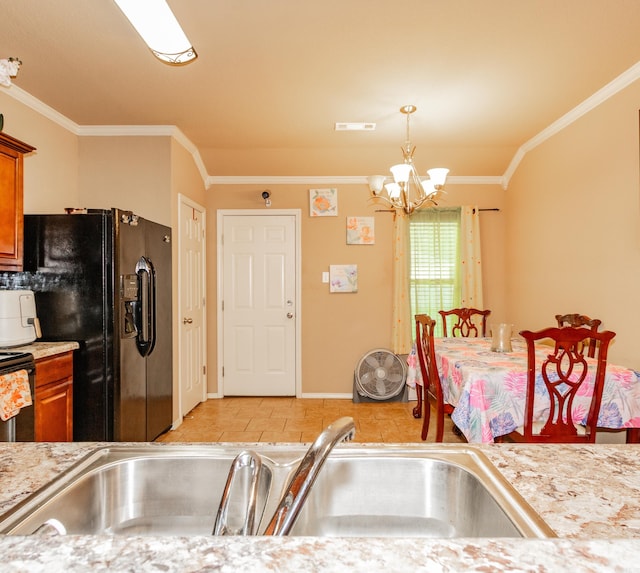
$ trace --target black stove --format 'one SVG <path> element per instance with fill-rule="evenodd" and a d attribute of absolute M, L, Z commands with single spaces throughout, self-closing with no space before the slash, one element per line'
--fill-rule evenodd
<path fill-rule="evenodd" d="M 0 374 L 13 372 L 22 369 L 28 369 L 33 367 L 34 363 L 33 355 L 29 353 L 18 351 L 12 351 L 8 349 L 0 349 Z"/>

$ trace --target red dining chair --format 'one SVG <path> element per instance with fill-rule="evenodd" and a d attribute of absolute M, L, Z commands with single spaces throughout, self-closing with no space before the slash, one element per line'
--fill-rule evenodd
<path fill-rule="evenodd" d="M 435 321 L 425 314 L 415 315 L 416 327 L 416 350 L 418 357 L 423 381 L 422 390 L 424 406 L 424 414 L 421 435 L 422 440 L 427 440 L 431 413 L 429 395 L 434 397 L 436 408 L 436 442 L 442 442 L 444 431 L 444 417 L 445 413 L 449 414 L 453 411 L 453 407 L 444 403 L 442 388 L 435 357 L 434 334 Z M 417 388 L 418 401 L 421 401 L 421 390 Z"/>
<path fill-rule="evenodd" d="M 580 327 L 585 326 L 590 328 L 593 332 L 597 332 L 601 324 L 601 320 L 597 319 L 592 319 L 585 315 L 577 314 L 567 314 L 563 315 L 557 314 L 555 317 L 559 327 L 567 326 L 576 327 Z M 594 340 L 590 339 L 585 346 L 588 348 L 587 353 L 588 357 L 595 358 L 596 344 Z M 584 352 L 584 346 L 581 351 Z"/>
<path fill-rule="evenodd" d="M 595 442 L 597 424 L 605 378 L 608 346 L 616 333 L 609 331 L 595 333 L 588 328 L 576 327 L 551 327 L 536 332 L 528 331 L 519 332 L 527 343 L 527 371 L 524 425 L 508 435 L 512 440 L 523 442 L 564 443 Z M 582 420 L 574 420 L 572 407 L 574 398 L 587 378 L 588 370 L 587 358 L 581 352 L 582 344 L 589 338 L 595 339 L 598 343 L 595 369 L 592 360 L 588 360 L 592 365 L 589 376 L 595 376 L 593 393 L 585 425 L 581 425 Z M 541 391 L 540 384 L 536 384 L 536 380 L 541 380 L 550 399 L 550 406 L 544 420 L 533 420 L 535 395 Z M 543 361 L 536 361 L 536 353 L 535 342 L 548 338 L 554 343 L 548 347 L 548 354 Z M 495 441 L 503 441 L 503 435 Z"/>
<path fill-rule="evenodd" d="M 447 316 L 455 316 L 457 319 L 451 330 L 451 337 L 486 337 L 486 329 L 487 317 L 491 314 L 491 310 L 480 310 L 473 308 L 456 308 L 446 311 L 440 310 L 439 313 L 441 315 L 443 324 L 443 336 L 448 337 L 447 320 Z M 480 330 L 478 328 L 477 320 L 479 322 Z"/>

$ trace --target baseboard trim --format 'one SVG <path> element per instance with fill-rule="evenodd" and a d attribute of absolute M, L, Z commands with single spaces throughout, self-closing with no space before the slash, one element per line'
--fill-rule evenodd
<path fill-rule="evenodd" d="M 304 393 L 296 398 L 315 399 L 346 399 L 353 400 L 353 393 Z M 415 388 L 409 387 L 408 390 L 408 401 L 416 401 L 417 399 Z M 217 393 L 207 393 L 207 399 L 219 399 L 223 397 Z"/>
<path fill-rule="evenodd" d="M 351 393 L 304 393 L 297 397 L 299 398 L 310 399 L 346 399 L 353 400 L 353 394 Z"/>
<path fill-rule="evenodd" d="M 304 393 L 299 396 L 290 396 L 295 398 L 316 399 L 347 399 L 351 400 L 353 397 L 352 393 Z M 224 397 L 217 393 L 207 393 L 207 399 L 218 399 Z M 246 396 L 249 397 L 260 397 L 258 396 Z M 283 396 L 283 398 L 287 398 L 287 396 Z"/>

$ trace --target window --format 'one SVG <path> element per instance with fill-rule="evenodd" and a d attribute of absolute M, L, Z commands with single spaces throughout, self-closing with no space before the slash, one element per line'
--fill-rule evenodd
<path fill-rule="evenodd" d="M 461 287 L 460 260 L 461 256 L 460 239 L 460 208 L 434 208 L 414 212 L 409 223 L 409 252 L 410 278 L 409 283 L 410 293 L 411 315 L 420 314 L 427 314 L 436 320 L 435 336 L 442 336 L 442 327 L 438 311 L 461 306 Z"/>

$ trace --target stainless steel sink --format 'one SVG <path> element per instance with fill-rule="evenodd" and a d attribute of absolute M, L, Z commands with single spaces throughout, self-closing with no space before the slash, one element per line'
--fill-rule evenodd
<path fill-rule="evenodd" d="M 469 446 L 414 445 L 354 446 L 340 445 L 333 450 L 318 477 L 292 531 L 292 535 L 329 536 L 502 537 L 554 537 L 554 533 L 508 483 L 481 452 Z M 170 535 L 210 535 L 230 466 L 241 448 L 230 446 L 173 446 L 145 445 L 104 447 L 94 452 L 0 519 L 0 533 L 19 535 L 49 532 L 76 534 Z M 259 486 L 257 516 L 259 533 L 263 532 L 288 481 L 306 450 L 304 446 L 268 445 L 253 448 L 263 459 L 263 470 Z"/>
<path fill-rule="evenodd" d="M 533 537 L 553 535 L 534 512 L 504 480 L 486 458 L 472 451 L 432 451 L 410 455 L 401 450 L 390 454 L 334 455 L 328 459 L 311 492 L 291 534 L 310 536 L 379 536 L 452 538 L 457 537 Z"/>
<path fill-rule="evenodd" d="M 46 524 L 55 524 L 40 530 L 48 533 L 57 528 L 59 533 L 79 534 L 158 535 L 211 535 L 220 499 L 235 452 L 221 448 L 203 449 L 151 447 L 115 447 L 101 449 L 91 455 L 30 498 L 4 521 L 0 522 L 0 533 L 31 534 Z M 270 468 L 262 472 L 258 492 L 257 508 L 264 508 L 272 480 Z"/>

